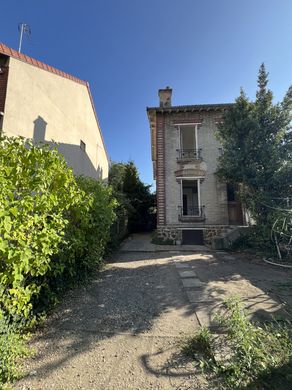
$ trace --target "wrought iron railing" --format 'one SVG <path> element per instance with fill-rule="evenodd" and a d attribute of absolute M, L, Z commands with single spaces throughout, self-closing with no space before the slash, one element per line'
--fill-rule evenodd
<path fill-rule="evenodd" d="M 178 155 L 177 160 L 181 160 L 198 159 L 202 159 L 202 149 L 177 149 Z"/>
<path fill-rule="evenodd" d="M 188 207 L 178 206 L 179 212 L 179 217 L 183 219 L 183 218 L 187 218 L 186 219 L 190 217 L 204 219 L 205 217 L 205 211 L 204 213 L 205 206 L 192 206 Z"/>

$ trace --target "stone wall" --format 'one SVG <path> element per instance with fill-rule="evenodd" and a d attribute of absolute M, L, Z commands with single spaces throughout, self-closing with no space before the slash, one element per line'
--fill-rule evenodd
<path fill-rule="evenodd" d="M 181 230 L 176 228 L 164 226 L 161 226 L 157 228 L 157 236 L 159 239 L 166 240 L 172 240 L 175 242 L 179 240 L 181 240 Z"/>
<path fill-rule="evenodd" d="M 172 240 L 175 242 L 180 242 L 182 239 L 182 229 L 178 227 L 161 226 L 157 228 L 157 237 L 163 240 Z M 213 238 L 219 236 L 224 233 L 228 231 L 230 227 L 225 225 L 213 225 L 215 226 L 202 227 L 205 245 L 210 246 L 212 245 Z"/>
<path fill-rule="evenodd" d="M 227 226 L 212 226 L 214 227 L 209 227 L 203 230 L 204 240 L 205 245 L 210 246 L 212 245 L 213 238 L 218 236 L 222 234 L 223 233 L 227 232 L 227 231 L 229 227 Z"/>

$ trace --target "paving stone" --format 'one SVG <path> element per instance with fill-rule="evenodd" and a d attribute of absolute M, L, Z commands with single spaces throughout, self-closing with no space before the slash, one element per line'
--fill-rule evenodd
<path fill-rule="evenodd" d="M 210 293 L 198 290 L 193 291 L 189 290 L 185 292 L 187 293 L 188 298 L 190 303 L 208 302 L 212 302 L 217 299 L 220 300 L 220 299 L 218 296 L 217 298 L 213 297 Z"/>
<path fill-rule="evenodd" d="M 204 303 L 196 308 L 196 315 L 199 322 L 202 327 L 212 327 L 218 325 L 214 320 L 216 313 L 220 312 L 222 307 L 222 304 L 218 303 L 217 305 Z"/>
<path fill-rule="evenodd" d="M 183 286 L 187 288 L 190 287 L 201 287 L 205 285 L 206 284 L 202 282 L 197 278 L 190 278 L 186 279 L 182 279 Z"/>
<path fill-rule="evenodd" d="M 186 268 L 190 268 L 190 267 L 188 264 L 184 263 L 175 263 L 175 267 L 178 269 Z"/>
<path fill-rule="evenodd" d="M 197 273 L 195 271 L 189 270 L 185 270 L 187 271 L 179 271 L 179 273 L 180 277 L 185 278 L 197 277 Z"/>

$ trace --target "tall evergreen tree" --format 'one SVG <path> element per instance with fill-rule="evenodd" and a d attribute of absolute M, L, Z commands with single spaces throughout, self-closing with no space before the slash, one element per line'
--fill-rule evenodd
<path fill-rule="evenodd" d="M 151 186 L 145 184 L 140 180 L 137 168 L 133 162 L 129 162 L 127 163 L 116 163 L 112 164 L 109 177 L 109 181 L 113 188 L 121 207 L 127 210 L 129 232 L 134 232 L 150 230 L 155 227 L 155 195 L 150 192 Z"/>
<path fill-rule="evenodd" d="M 259 69 L 258 82 L 258 87 L 255 101 L 251 103 L 242 90 L 234 105 L 224 113 L 223 123 L 218 127 L 218 137 L 222 144 L 224 153 L 219 160 L 218 174 L 221 179 L 237 185 L 241 188 L 241 198 L 257 222 L 268 224 L 275 198 L 292 196 L 292 145 L 291 120 L 292 98 L 292 87 L 289 88 L 282 102 L 273 105 L 273 94 L 268 88 L 268 74 L 263 63 Z"/>

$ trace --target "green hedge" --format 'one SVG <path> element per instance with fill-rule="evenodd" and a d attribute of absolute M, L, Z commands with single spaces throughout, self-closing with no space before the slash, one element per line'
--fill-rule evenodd
<path fill-rule="evenodd" d="M 68 281 L 85 274 L 100 264 L 109 235 L 110 227 L 115 217 L 114 210 L 116 203 L 111 194 L 111 190 L 95 180 L 81 177 L 76 179 L 63 158 L 57 151 L 45 145 L 37 146 L 21 138 L 0 138 L 0 309 L 5 316 L 16 322 L 31 322 L 37 311 L 43 310 L 54 298 L 64 281 Z"/>

